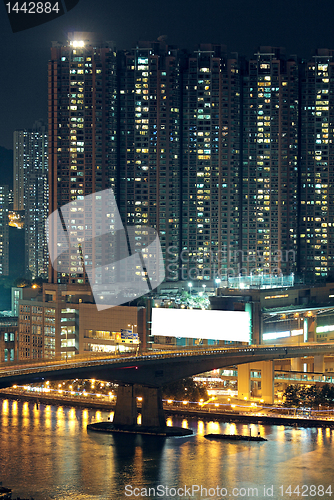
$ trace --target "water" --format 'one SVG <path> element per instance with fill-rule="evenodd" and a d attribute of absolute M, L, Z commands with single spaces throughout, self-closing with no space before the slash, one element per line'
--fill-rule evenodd
<path fill-rule="evenodd" d="M 106 420 L 110 413 L 93 410 L 39 405 L 38 409 L 32 404 L 0 399 L 0 479 L 5 487 L 13 488 L 13 496 L 31 496 L 36 500 L 60 499 L 65 500 L 110 500 L 144 498 L 168 499 L 253 498 L 295 499 L 302 495 L 308 498 L 327 499 L 331 498 L 329 491 L 324 495 L 320 486 L 324 484 L 326 490 L 331 483 L 334 466 L 334 431 L 329 429 L 297 429 L 281 426 L 252 425 L 252 434 L 261 433 L 269 442 L 231 442 L 207 440 L 203 434 L 218 432 L 249 434 L 249 425 L 213 422 L 205 422 L 194 419 L 181 420 L 173 419 L 173 425 L 187 426 L 196 432 L 195 436 L 180 438 L 160 438 L 145 436 L 107 435 L 87 432 L 86 426 L 94 420 Z M 284 493 L 290 484 L 297 493 Z M 294 488 L 300 485 L 300 495 Z M 334 497 L 334 484 L 331 492 Z M 172 490 L 166 492 L 166 486 Z"/>

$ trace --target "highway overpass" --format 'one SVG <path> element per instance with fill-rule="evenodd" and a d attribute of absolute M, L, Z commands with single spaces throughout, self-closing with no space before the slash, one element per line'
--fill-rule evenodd
<path fill-rule="evenodd" d="M 152 351 L 144 352 L 137 356 L 133 355 L 89 358 L 84 357 L 67 360 L 39 360 L 35 362 L 30 361 L 26 364 L 22 362 L 14 363 L 5 363 L 0 366 L 0 388 L 10 387 L 15 384 L 35 383 L 45 380 L 61 380 L 79 378 L 96 379 L 115 382 L 121 384 L 140 384 L 149 387 L 158 387 L 177 380 L 215 369 L 247 363 L 285 358 L 294 358 L 315 355 L 334 353 L 334 344 L 309 344 L 294 346 L 255 346 L 223 348 L 199 348 L 186 350 L 160 351 Z"/>
<path fill-rule="evenodd" d="M 162 351 L 158 352 L 152 351 L 144 352 L 137 356 L 133 355 L 107 357 L 90 359 L 84 358 L 59 361 L 46 360 L 25 364 L 21 363 L 5 364 L 0 367 L 0 388 L 10 387 L 15 384 L 21 385 L 49 380 L 60 380 L 80 378 L 95 379 L 114 382 L 120 385 L 118 393 L 114 422 L 120 425 L 133 425 L 136 421 L 136 387 L 140 385 L 144 394 L 142 412 L 143 425 L 150 426 L 163 426 L 164 418 L 161 397 L 161 387 L 166 384 L 180 379 L 215 369 L 236 365 L 268 361 L 284 358 L 294 358 L 315 355 L 334 353 L 334 344 L 308 344 L 292 346 L 253 346 L 222 348 L 200 348 L 185 350 Z"/>

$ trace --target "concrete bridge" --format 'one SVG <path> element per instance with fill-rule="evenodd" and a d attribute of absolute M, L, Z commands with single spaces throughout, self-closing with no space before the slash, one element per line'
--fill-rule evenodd
<path fill-rule="evenodd" d="M 136 405 L 136 399 L 139 389 L 143 397 L 142 410 L 142 425 L 158 427 L 165 426 L 165 419 L 162 407 L 161 388 L 165 384 L 210 370 L 227 367 L 233 365 L 241 365 L 248 369 L 244 371 L 244 384 L 249 384 L 249 363 L 263 362 L 264 380 L 268 380 L 269 390 L 273 389 L 273 360 L 284 358 L 293 358 L 334 353 L 334 344 L 325 344 L 305 344 L 293 346 L 255 346 L 223 348 L 197 348 L 192 350 L 154 351 L 144 352 L 137 356 L 131 355 L 123 357 L 118 356 L 88 359 L 84 358 L 76 358 L 67 361 L 46 360 L 35 362 L 6 364 L 0 367 L 0 389 L 17 384 L 34 383 L 46 380 L 61 380 L 73 378 L 89 378 L 115 382 L 119 384 L 118 394 L 114 419 L 114 423 L 120 425 L 135 425 L 137 416 Z"/>

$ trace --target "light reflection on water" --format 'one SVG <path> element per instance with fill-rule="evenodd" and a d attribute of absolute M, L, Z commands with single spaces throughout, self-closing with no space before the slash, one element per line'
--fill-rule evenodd
<path fill-rule="evenodd" d="M 197 434 L 203 436 L 205 433 L 205 425 L 203 421 L 199 420 L 197 424 Z"/>
<path fill-rule="evenodd" d="M 174 487 L 201 485 L 205 488 L 227 487 L 231 492 L 233 488 L 258 488 L 257 498 L 266 498 L 263 493 L 263 485 L 269 486 L 274 485 L 274 499 L 280 498 L 279 485 L 325 485 L 325 489 L 330 483 L 333 474 L 334 452 L 333 447 L 334 431 L 330 429 L 307 429 L 279 426 L 275 427 L 253 424 L 249 426 L 244 424 L 209 422 L 193 419 L 168 419 L 168 423 L 193 429 L 196 435 L 182 438 L 168 438 L 128 435 L 109 435 L 87 432 L 86 425 L 91 422 L 112 419 L 114 413 L 95 410 L 39 405 L 0 400 L 0 482 L 13 489 L 13 496 L 32 496 L 36 500 L 75 500 L 132 498 L 125 496 L 125 486 L 130 485 L 134 488 L 165 486 Z M 231 442 L 205 439 L 204 433 L 250 434 L 254 435 L 258 433 L 267 438 L 269 442 Z M 172 496 L 162 496 L 156 497 L 166 500 Z M 210 497 L 194 495 L 197 499 Z"/>

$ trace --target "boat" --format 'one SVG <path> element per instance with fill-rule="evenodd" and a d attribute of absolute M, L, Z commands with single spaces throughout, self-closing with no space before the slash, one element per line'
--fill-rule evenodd
<path fill-rule="evenodd" d="M 258 441 L 258 442 L 266 441 L 268 440 L 260 436 L 243 435 L 233 434 L 234 435 L 228 434 L 207 434 L 203 437 L 210 439 L 219 439 L 233 441 Z"/>

